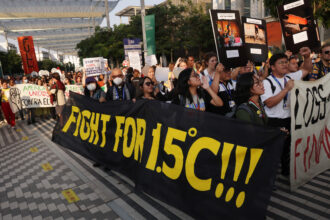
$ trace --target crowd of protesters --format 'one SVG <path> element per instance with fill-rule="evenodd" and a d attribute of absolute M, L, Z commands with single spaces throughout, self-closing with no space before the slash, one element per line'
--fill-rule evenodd
<path fill-rule="evenodd" d="M 109 74 L 86 78 L 84 71 L 76 73 L 70 72 L 55 73 L 50 76 L 34 77 L 25 76 L 1 80 L 1 107 L 5 119 L 10 126 L 15 127 L 15 115 L 11 110 L 8 101 L 8 94 L 9 88 L 22 83 L 30 83 L 44 86 L 50 96 L 51 103 L 56 102 L 56 107 L 41 112 L 37 109 L 19 111 L 16 117 L 27 118 L 29 123 L 34 123 L 36 115 L 47 115 L 61 119 L 61 115 L 65 102 L 64 93 L 66 85 L 82 85 L 84 89 L 84 96 L 97 100 L 102 103 L 117 100 L 130 100 L 134 102 L 138 99 L 146 99 L 163 101 L 202 111 L 206 111 L 225 116 L 261 125 L 276 127 L 286 133 L 287 137 L 281 160 L 283 175 L 289 175 L 290 129 L 290 91 L 293 87 L 295 79 L 308 81 L 317 80 L 330 72 L 330 43 L 322 45 L 319 55 L 311 55 L 311 50 L 307 47 L 301 48 L 299 54 L 292 54 L 289 50 L 285 53 L 275 54 L 261 66 L 257 67 L 249 60 L 245 66 L 236 68 L 229 68 L 218 62 L 217 55 L 211 52 L 205 54 L 203 61 L 195 61 L 194 56 L 189 56 L 185 59 L 180 59 L 175 63 L 169 63 L 168 82 L 158 82 L 155 74 L 157 66 L 145 67 L 149 69 L 144 73 L 130 67 L 114 68 Z M 182 68 L 177 78 L 174 73 L 174 68 Z"/>

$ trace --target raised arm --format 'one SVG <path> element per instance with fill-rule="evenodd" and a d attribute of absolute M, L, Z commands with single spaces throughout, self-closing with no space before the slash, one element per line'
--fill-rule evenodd
<path fill-rule="evenodd" d="M 212 105 L 217 106 L 223 106 L 223 102 L 221 98 L 217 95 L 218 94 L 214 92 L 209 85 L 208 78 L 207 80 L 206 76 L 202 76 L 202 85 L 203 89 L 204 89 L 208 92 L 212 99 L 211 102 Z"/>
<path fill-rule="evenodd" d="M 311 55 L 311 51 L 310 48 L 306 47 L 302 47 L 299 52 L 300 54 L 304 59 L 304 60 L 300 68 L 301 71 L 302 69 L 302 74 L 303 74 L 302 78 L 306 77 L 309 73 L 311 73 L 313 69 L 313 65 L 312 60 L 310 56 Z"/>

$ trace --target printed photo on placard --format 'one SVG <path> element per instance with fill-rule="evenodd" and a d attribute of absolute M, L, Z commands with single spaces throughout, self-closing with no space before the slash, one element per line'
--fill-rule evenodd
<path fill-rule="evenodd" d="M 312 49 L 317 50 L 320 46 L 320 38 L 317 23 L 313 16 L 313 9 L 310 0 L 300 0 L 291 3 L 280 6 L 278 6 L 278 12 L 281 23 L 284 38 L 287 50 L 290 50 L 294 53 L 298 53 L 300 48 L 304 46 L 308 46 Z"/>
<path fill-rule="evenodd" d="M 244 39 L 244 43 L 246 51 L 247 59 L 259 64 L 266 61 L 268 56 L 268 45 L 267 40 L 266 21 L 261 19 L 252 18 L 244 17 L 243 15 L 242 20 L 243 33 Z"/>
<path fill-rule="evenodd" d="M 218 58 L 221 63 L 228 68 L 236 67 L 241 66 L 245 66 L 247 62 L 246 55 L 244 51 L 244 46 L 242 36 L 242 32 L 239 13 L 238 11 L 216 10 L 210 10 L 210 14 L 214 37 Z"/>

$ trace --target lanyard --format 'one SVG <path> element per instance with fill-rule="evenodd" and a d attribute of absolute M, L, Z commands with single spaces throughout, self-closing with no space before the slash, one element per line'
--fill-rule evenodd
<path fill-rule="evenodd" d="M 281 84 L 276 77 L 272 74 L 271 75 L 273 78 L 277 83 L 279 85 L 281 90 L 283 90 L 283 88 Z M 287 93 L 284 98 L 284 105 L 287 105 L 285 104 L 288 98 L 288 93 Z M 284 78 L 284 87 L 286 85 L 287 81 L 285 75 Z"/>
<path fill-rule="evenodd" d="M 258 109 L 257 112 L 258 116 L 262 118 L 266 117 L 265 116 L 265 115 L 262 109 L 257 106 L 255 102 L 250 99 L 248 103 L 252 105 Z"/>
<path fill-rule="evenodd" d="M 197 95 L 197 105 L 193 102 L 194 109 L 200 110 L 200 107 L 199 98 Z"/>
<path fill-rule="evenodd" d="M 230 100 L 234 99 L 232 97 L 231 91 L 232 90 L 228 89 L 228 87 L 223 84 L 225 83 L 220 82 L 220 85 L 223 87 L 230 98 Z"/>
<path fill-rule="evenodd" d="M 116 98 L 119 100 L 120 99 L 119 94 L 117 88 L 118 87 L 115 87 L 116 91 Z M 122 97 L 124 101 L 125 99 L 125 97 L 124 86 L 122 90 L 123 90 L 123 96 Z"/>

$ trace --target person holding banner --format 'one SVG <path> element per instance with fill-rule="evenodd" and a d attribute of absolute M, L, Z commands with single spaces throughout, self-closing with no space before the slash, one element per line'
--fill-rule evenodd
<path fill-rule="evenodd" d="M 135 95 L 135 88 L 129 83 L 124 81 L 124 75 L 120 69 L 118 68 L 114 68 L 110 76 L 109 84 L 108 89 L 106 95 L 106 99 L 107 101 L 124 100 L 130 100 L 134 99 Z"/>
<path fill-rule="evenodd" d="M 10 88 L 8 86 L 8 81 L 4 80 L 2 84 L 1 97 L 1 107 L 7 122 L 12 128 L 15 128 L 16 123 L 15 120 L 15 115 L 12 111 L 10 107 L 9 98 L 9 92 Z"/>
<path fill-rule="evenodd" d="M 249 122 L 261 125 L 267 125 L 268 119 L 263 106 L 259 97 L 265 93 L 263 83 L 257 75 L 252 72 L 239 76 L 236 88 L 235 99 L 237 106 L 238 106 L 235 113 L 235 117 L 240 120 Z"/>
<path fill-rule="evenodd" d="M 61 121 L 62 119 L 61 115 L 64 108 L 65 102 L 65 97 L 64 93 L 65 91 L 65 87 L 63 83 L 61 82 L 59 73 L 55 72 L 52 76 L 50 90 L 49 89 L 46 83 L 44 86 L 48 94 L 49 96 L 50 94 L 50 101 L 52 105 L 55 100 L 56 102 L 56 108 L 55 106 L 56 113 L 60 119 Z"/>
<path fill-rule="evenodd" d="M 311 71 L 312 63 L 310 56 L 311 51 L 308 47 L 304 47 L 300 49 L 300 53 L 304 58 L 304 62 L 301 69 L 297 72 L 289 73 L 288 64 L 288 57 L 284 53 L 280 54 L 274 54 L 270 59 L 270 66 L 272 71 L 270 75 L 263 81 L 265 90 L 265 93 L 261 97 L 262 102 L 265 104 L 265 111 L 268 117 L 269 125 L 275 127 L 285 128 L 289 134 L 290 130 L 291 121 L 290 104 L 289 102 L 290 98 L 290 91 L 294 85 L 294 80 L 300 80 L 304 78 Z M 283 151 L 281 159 L 282 171 L 281 173 L 285 176 L 289 176 L 290 149 L 291 137 L 288 135 L 285 142 Z"/>
<path fill-rule="evenodd" d="M 208 78 L 205 76 L 203 76 L 201 81 L 200 77 L 193 69 L 189 68 L 184 70 L 179 74 L 178 83 L 176 89 L 174 98 L 172 103 L 201 111 L 209 111 L 210 105 L 217 106 L 223 106 L 223 102 L 219 96 L 213 91 L 209 85 Z"/>
<path fill-rule="evenodd" d="M 320 55 L 321 60 L 313 65 L 313 69 L 311 74 L 309 76 L 310 81 L 313 81 L 321 78 L 330 72 L 330 43 L 326 43 L 320 48 L 320 52 L 321 56 Z"/>

